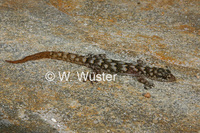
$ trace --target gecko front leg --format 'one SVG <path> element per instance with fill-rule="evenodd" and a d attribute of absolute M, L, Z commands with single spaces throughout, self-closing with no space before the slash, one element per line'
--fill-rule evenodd
<path fill-rule="evenodd" d="M 142 83 L 143 85 L 144 83 L 144 89 L 150 89 L 155 86 L 154 85 L 154 84 L 143 77 L 139 76 L 136 77 L 136 78 L 138 82 Z"/>
<path fill-rule="evenodd" d="M 99 74 L 101 74 L 102 73 L 101 68 L 97 67 L 99 66 L 87 65 L 88 68 L 92 69 L 92 72 L 89 73 L 86 80 L 83 80 L 83 82 L 90 81 L 91 84 L 95 83 L 93 82 L 98 82 L 96 79 L 96 75 Z"/>
<path fill-rule="evenodd" d="M 91 68 L 93 72 L 91 74 L 91 78 L 96 80 L 91 80 L 89 79 L 92 84 L 94 83 L 92 82 L 99 82 L 97 81 L 95 76 L 98 74 L 101 74 L 102 73 L 101 69 L 97 66 L 96 67 L 94 66 L 89 67 Z"/>

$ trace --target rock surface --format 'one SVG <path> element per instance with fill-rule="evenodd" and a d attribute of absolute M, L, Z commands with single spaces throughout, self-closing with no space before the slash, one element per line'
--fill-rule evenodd
<path fill-rule="evenodd" d="M 92 1 L 83 0 L 79 1 L 67 0 L 0 0 L 0 7 L 0 101 L 0 132 L 27 132 L 39 133 L 56 132 L 64 133 L 71 132 L 177 132 L 200 132 L 200 1 L 184 0 L 138 0 L 126 2 L 113 0 L 109 1 L 100 0 Z M 150 90 L 145 90 L 141 84 L 128 76 L 118 76 L 116 81 L 103 81 L 92 84 L 88 82 L 78 82 L 76 72 L 85 72 L 90 71 L 88 68 L 65 62 L 53 60 L 45 60 L 33 61 L 22 64 L 10 64 L 5 62 L 5 60 L 14 60 L 19 59 L 31 54 L 47 50 L 62 51 L 83 54 L 106 54 L 108 58 L 131 62 L 141 59 L 148 65 L 153 66 L 168 67 L 177 78 L 177 81 L 173 83 L 155 82 L 155 87 Z M 71 72 L 70 77 L 71 81 L 59 81 L 59 72 Z M 55 73 L 55 81 L 49 81 L 45 78 L 45 74 L 50 71 Z"/>

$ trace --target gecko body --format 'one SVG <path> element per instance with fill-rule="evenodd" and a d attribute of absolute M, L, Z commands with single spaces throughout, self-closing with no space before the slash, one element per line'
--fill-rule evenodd
<path fill-rule="evenodd" d="M 143 83 L 145 88 L 151 88 L 155 85 L 153 83 L 148 81 L 146 78 L 153 80 L 164 82 L 172 82 L 176 81 L 176 79 L 174 75 L 169 71 L 171 70 L 155 67 L 150 67 L 145 65 L 140 62 L 136 64 L 130 63 L 109 59 L 107 59 L 105 55 L 101 54 L 97 55 L 92 55 L 84 56 L 72 53 L 68 53 L 51 51 L 46 51 L 42 52 L 27 56 L 25 58 L 18 60 L 13 61 L 7 60 L 6 61 L 6 62 L 13 63 L 22 63 L 33 60 L 37 60 L 45 58 L 60 60 L 66 61 L 69 62 L 76 64 L 85 66 L 92 69 L 95 73 L 100 73 L 104 72 L 111 73 L 126 75 L 134 76 L 141 83 Z"/>

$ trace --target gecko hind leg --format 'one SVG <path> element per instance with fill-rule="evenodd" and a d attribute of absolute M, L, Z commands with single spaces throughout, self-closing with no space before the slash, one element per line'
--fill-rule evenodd
<path fill-rule="evenodd" d="M 155 86 L 154 85 L 154 84 L 143 77 L 136 77 L 138 81 L 139 82 L 143 84 L 144 84 L 144 89 L 150 89 Z"/>
<path fill-rule="evenodd" d="M 87 80 L 85 80 L 83 82 L 90 81 L 91 84 L 93 84 L 94 82 L 99 82 L 96 80 L 96 77 L 94 78 L 94 76 L 96 76 L 97 74 L 101 74 L 102 73 L 100 69 L 98 69 L 98 67 L 94 67 L 94 66 L 92 67 L 91 66 L 89 68 L 91 68 L 92 69 L 92 72 L 91 73 L 89 73 L 90 76 L 87 77 Z M 91 79 L 93 79 L 91 80 Z M 95 79 L 95 80 L 94 80 Z"/>
<path fill-rule="evenodd" d="M 90 81 L 91 84 L 93 84 L 93 83 L 98 81 L 94 80 L 91 80 L 95 78 L 93 77 L 97 74 L 94 72 L 90 73 L 89 72 L 87 79 L 85 80 L 83 80 L 83 82 Z"/>

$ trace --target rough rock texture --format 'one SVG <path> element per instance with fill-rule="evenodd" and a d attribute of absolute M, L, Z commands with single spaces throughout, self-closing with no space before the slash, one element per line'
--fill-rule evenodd
<path fill-rule="evenodd" d="M 0 99 L 0 132 L 38 133 L 57 132 L 63 133 L 66 132 L 134 132 L 189 132 L 191 133 L 200 132 L 200 0 L 143 0 L 123 1 L 113 0 L 111 1 L 99 0 L 94 1 L 84 0 L 79 1 L 71 0 L 2 0 L 0 2 Z M 19 59 L 31 54 L 46 50 L 50 50 L 72 52 L 82 54 L 106 54 L 108 58 L 116 59 L 128 62 L 136 61 L 139 58 L 151 66 L 168 67 L 177 78 L 177 82 L 173 83 L 154 82 L 156 86 L 150 90 L 144 90 L 142 84 L 138 83 L 135 79 L 128 76 L 118 76 L 116 81 L 109 82 L 105 81 L 92 84 L 89 82 L 78 82 L 76 72 L 89 71 L 88 68 L 65 62 L 53 60 L 45 60 L 33 61 L 22 64 L 9 64 L 3 60 L 14 60 Z M 71 81 L 59 81 L 59 72 L 71 72 Z M 49 81 L 44 77 L 48 71 L 55 72 L 55 81 Z"/>

